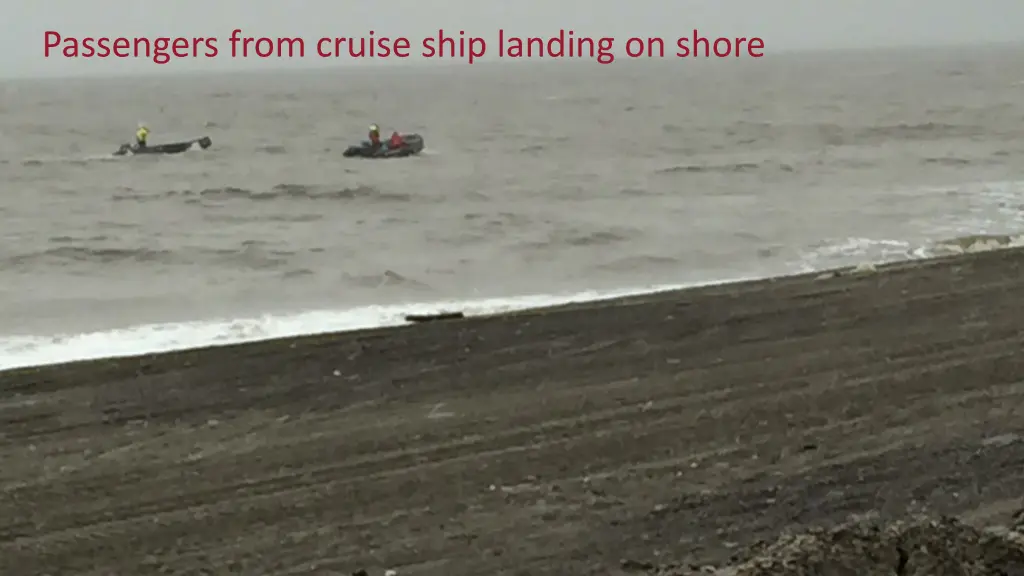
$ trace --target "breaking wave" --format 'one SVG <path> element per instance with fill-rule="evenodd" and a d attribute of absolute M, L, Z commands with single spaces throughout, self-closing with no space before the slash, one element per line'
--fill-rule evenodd
<path fill-rule="evenodd" d="M 1018 247 L 1024 246 L 1024 234 L 977 234 L 936 241 L 932 247 L 934 255 L 950 255 L 981 252 L 998 249 Z"/>

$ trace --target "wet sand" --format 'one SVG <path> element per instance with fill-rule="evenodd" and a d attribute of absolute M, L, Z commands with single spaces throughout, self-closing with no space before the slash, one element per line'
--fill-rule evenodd
<path fill-rule="evenodd" d="M 0 574 L 329 574 L 395 568 L 402 574 L 620 574 L 741 563 L 783 534 L 869 516 L 884 521 L 920 514 L 953 514 L 978 526 L 1010 523 L 1024 490 L 1024 290 L 1024 250 L 1003 251 L 896 265 L 875 272 L 824 279 L 817 275 L 704 288 L 560 309 L 0 373 L 0 486 Z"/>

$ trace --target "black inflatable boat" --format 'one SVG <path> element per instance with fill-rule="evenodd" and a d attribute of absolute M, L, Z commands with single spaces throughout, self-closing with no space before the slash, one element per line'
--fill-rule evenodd
<path fill-rule="evenodd" d="M 212 144 L 212 140 L 208 137 L 203 137 L 183 142 L 147 146 L 142 148 L 128 144 L 122 144 L 120 148 L 113 154 L 116 156 L 122 156 L 130 153 L 135 155 L 148 154 L 176 154 L 184 152 L 197 145 L 202 149 L 208 149 Z"/>
<path fill-rule="evenodd" d="M 396 149 L 389 149 L 386 140 L 381 147 L 375 150 L 371 146 L 369 141 L 364 141 L 358 145 L 350 146 L 343 154 L 344 157 L 351 158 L 369 158 L 373 159 L 394 158 L 406 157 L 418 154 L 424 149 L 424 140 L 419 134 L 403 134 L 402 137 L 404 141 L 403 145 Z"/>

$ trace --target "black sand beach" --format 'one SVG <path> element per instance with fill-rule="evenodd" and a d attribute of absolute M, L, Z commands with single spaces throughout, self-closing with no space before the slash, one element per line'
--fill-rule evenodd
<path fill-rule="evenodd" d="M 828 278 L 818 275 L 704 288 L 561 309 L 6 372 L 0 374 L 0 574 L 344 574 L 393 568 L 401 574 L 683 574 L 702 566 L 742 566 L 738 573 L 827 574 L 824 568 L 799 568 L 809 554 L 855 567 L 858 574 L 942 574 L 937 565 L 971 574 L 1024 571 L 1024 549 L 1008 537 L 990 537 L 949 521 L 915 523 L 905 540 L 863 528 L 864 522 L 955 515 L 968 525 L 1011 527 L 1024 490 L 1024 250 L 1003 250 Z M 769 545 L 785 533 L 833 526 L 852 519 L 858 527 L 836 534 Z M 801 559 L 789 570 L 753 567 L 784 548 Z M 970 542 L 957 548 L 942 540 L 952 533 Z M 857 553 L 863 539 L 881 551 Z"/>

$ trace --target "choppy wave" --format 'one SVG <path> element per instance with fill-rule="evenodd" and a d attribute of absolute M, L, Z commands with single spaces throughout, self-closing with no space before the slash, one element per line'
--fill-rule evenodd
<path fill-rule="evenodd" d="M 274 155 L 282 155 L 288 153 L 287 148 L 283 145 L 271 145 L 266 145 L 257 146 L 255 149 L 256 152 Z"/>
<path fill-rule="evenodd" d="M 637 255 L 619 258 L 597 266 L 597 269 L 614 272 L 634 272 L 640 270 L 656 270 L 675 269 L 681 266 L 681 261 L 677 258 L 668 256 L 648 255 Z"/>
<path fill-rule="evenodd" d="M 173 250 L 138 246 L 102 246 L 109 243 L 95 238 L 91 240 L 94 245 L 90 246 L 87 241 L 75 240 L 68 237 L 54 238 L 54 244 L 64 244 L 33 252 L 8 257 L 2 261 L 4 267 L 10 270 L 37 271 L 46 267 L 60 268 L 67 266 L 83 265 L 106 266 L 124 264 L 155 264 L 167 266 L 188 266 L 205 265 L 257 270 L 287 266 L 296 251 L 267 248 L 255 241 L 244 242 L 236 248 L 184 247 Z"/>
<path fill-rule="evenodd" d="M 656 173 L 665 175 L 683 173 L 711 173 L 730 174 L 771 170 L 786 172 L 790 172 L 794 171 L 794 167 L 790 165 L 774 162 L 738 162 L 736 163 L 714 164 L 688 164 L 678 165 L 658 170 Z"/>
<path fill-rule="evenodd" d="M 316 200 L 367 201 L 401 203 L 413 201 L 413 196 L 409 194 L 382 191 L 372 186 L 341 187 L 294 184 L 278 184 L 267 190 L 262 190 L 232 187 L 207 188 L 196 190 L 171 190 L 159 193 L 141 192 L 125 186 L 113 194 L 112 200 L 123 202 L 149 202 L 167 199 L 183 199 L 187 202 L 199 202 L 205 200 L 233 200 L 268 201 L 288 199 L 301 200 Z"/>
<path fill-rule="evenodd" d="M 125 158 L 116 156 L 110 153 L 105 154 L 95 154 L 80 156 L 61 156 L 30 158 L 26 158 L 17 162 L 24 167 L 44 167 L 50 165 L 58 164 L 80 166 L 86 166 L 93 163 L 102 162 L 115 162 L 123 160 Z M 10 161 L 0 162 L 1 163 L 8 163 Z"/>
<path fill-rule="evenodd" d="M 47 248 L 0 258 L 0 266 L 9 271 L 37 273 L 47 268 L 122 266 L 126 265 L 173 266 L 243 270 L 278 270 L 285 279 L 314 275 L 318 271 L 303 264 L 305 257 L 323 251 L 314 247 L 303 250 L 283 249 L 259 240 L 243 240 L 236 247 L 182 246 L 174 249 L 124 244 L 124 239 L 116 236 L 96 235 L 79 237 L 63 235 L 50 238 Z M 753 256 L 770 264 L 790 263 L 790 267 L 775 268 L 779 271 L 812 271 L 859 262 L 889 262 L 1024 246 L 1024 233 L 974 234 L 916 242 L 896 239 L 855 237 L 826 239 L 800 247 L 778 245 L 749 234 L 744 235 Z M 642 229 L 623 227 L 582 229 L 577 226 L 551 230 L 540 237 L 518 241 L 509 245 L 510 249 L 541 257 L 559 249 L 586 247 L 613 250 L 622 245 L 622 253 L 609 252 L 608 257 L 595 259 L 589 268 L 596 271 L 625 273 L 681 270 L 685 265 L 682 256 L 689 252 L 685 249 L 636 254 L 629 250 L 630 243 L 644 236 Z M 493 217 L 483 220 L 484 215 L 470 213 L 464 219 L 483 225 L 470 230 L 434 239 L 438 246 L 469 246 L 494 240 L 488 235 L 503 236 L 506 228 L 529 230 L 530 221 L 526 216 L 509 214 L 504 218 Z M 385 269 L 380 274 L 362 275 L 342 274 L 339 280 L 345 285 L 372 288 L 397 286 L 431 290 L 430 282 Z M 213 221 L 238 222 L 313 221 L 319 217 L 315 213 L 288 217 L 277 214 L 253 216 L 223 214 L 205 216 Z"/>
<path fill-rule="evenodd" d="M 284 280 L 300 281 L 305 277 L 317 275 L 320 271 L 306 262 L 308 256 L 316 254 L 319 250 L 293 250 L 276 248 L 264 242 L 253 240 L 243 241 L 236 247 L 188 246 L 172 249 L 123 245 L 123 239 L 102 235 L 79 238 L 68 236 L 51 237 L 49 247 L 37 251 L 0 258 L 0 267 L 7 271 L 37 274 L 46 269 L 60 270 L 65 269 L 85 270 L 91 275 L 108 268 L 120 269 L 125 266 L 148 267 L 165 270 L 169 267 L 195 268 L 199 270 L 240 271 L 258 271 L 269 272 Z M 339 288 L 356 288 L 376 290 L 401 288 L 404 294 L 429 293 L 434 289 L 426 282 L 390 269 L 383 269 L 378 273 L 351 273 L 341 270 L 336 278 Z"/>
<path fill-rule="evenodd" d="M 937 122 L 878 124 L 870 126 L 846 125 L 835 123 L 811 123 L 805 124 L 795 123 L 757 122 L 741 121 L 724 129 L 725 134 L 730 137 L 733 143 L 748 144 L 759 142 L 770 142 L 785 138 L 798 138 L 805 142 L 816 142 L 830 146 L 853 145 L 865 145 L 900 142 L 921 142 L 954 139 L 966 139 L 985 136 L 991 129 L 973 124 L 961 124 Z"/>
<path fill-rule="evenodd" d="M 986 127 L 968 124 L 956 124 L 937 122 L 912 123 L 903 123 L 880 125 L 857 129 L 848 129 L 844 130 L 851 134 L 853 143 L 868 143 L 898 140 L 911 141 L 963 138 L 985 135 L 987 131 Z"/>
<path fill-rule="evenodd" d="M 965 166 L 976 162 L 973 159 L 951 156 L 947 156 L 943 157 L 930 157 L 921 159 L 921 163 L 925 165 L 958 166 Z"/>
<path fill-rule="evenodd" d="M 517 244 L 520 249 L 541 251 L 556 247 L 600 247 L 626 243 L 643 235 L 643 231 L 639 229 L 621 227 L 602 229 L 586 230 L 574 227 L 567 227 L 549 232 L 539 239 L 522 241 Z"/>

